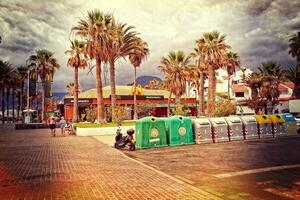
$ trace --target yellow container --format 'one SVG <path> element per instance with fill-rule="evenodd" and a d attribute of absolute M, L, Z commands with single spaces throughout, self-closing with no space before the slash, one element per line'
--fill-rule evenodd
<path fill-rule="evenodd" d="M 256 115 L 256 119 L 258 124 L 272 124 L 272 122 L 271 118 L 267 115 Z"/>
<path fill-rule="evenodd" d="M 273 123 L 284 123 L 285 121 L 283 117 L 279 115 L 273 114 L 275 115 L 269 115 L 269 117 Z"/>

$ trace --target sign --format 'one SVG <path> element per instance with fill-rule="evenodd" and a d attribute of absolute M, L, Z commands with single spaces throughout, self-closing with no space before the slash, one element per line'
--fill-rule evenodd
<path fill-rule="evenodd" d="M 134 90 L 135 90 L 135 94 L 138 95 L 143 95 L 144 93 L 142 86 L 139 84 L 139 86 L 138 84 L 135 88 L 134 85 L 132 85 L 129 95 L 133 95 L 134 94 Z"/>
<path fill-rule="evenodd" d="M 91 104 L 92 103 L 92 99 L 78 99 L 78 104 Z M 65 98 L 64 100 L 64 104 L 73 104 L 74 103 L 74 99 L 70 98 Z"/>
<path fill-rule="evenodd" d="M 164 96 L 162 95 L 152 95 L 154 96 L 146 95 L 142 95 L 144 96 L 137 95 L 136 98 L 138 100 L 163 100 L 164 98 Z M 132 100 L 134 99 L 133 95 L 116 95 L 116 99 L 119 100 Z M 110 97 L 111 99 L 111 96 Z"/>

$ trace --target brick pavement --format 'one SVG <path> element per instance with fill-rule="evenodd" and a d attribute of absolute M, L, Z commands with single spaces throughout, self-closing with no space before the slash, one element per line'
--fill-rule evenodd
<path fill-rule="evenodd" d="M 0 125 L 0 199 L 112 199 L 179 199 L 220 199 L 209 193 L 194 187 L 188 184 L 147 167 L 136 162 L 123 155 L 118 151 L 105 145 L 94 138 L 70 136 L 66 137 L 50 137 L 47 130 L 23 130 L 15 131 L 11 127 Z"/>

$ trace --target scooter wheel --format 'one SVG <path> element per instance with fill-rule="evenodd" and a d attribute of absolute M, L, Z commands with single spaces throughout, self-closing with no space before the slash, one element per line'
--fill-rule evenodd
<path fill-rule="evenodd" d="M 117 149 L 120 149 L 119 145 L 116 143 L 114 143 L 114 147 Z"/>
<path fill-rule="evenodd" d="M 135 144 L 131 144 L 130 147 L 130 151 L 134 151 L 135 149 Z"/>

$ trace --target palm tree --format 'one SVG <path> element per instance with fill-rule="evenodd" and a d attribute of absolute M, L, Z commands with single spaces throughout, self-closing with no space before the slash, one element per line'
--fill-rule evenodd
<path fill-rule="evenodd" d="M 287 79 L 288 80 L 296 85 L 297 81 L 297 67 L 296 65 L 292 67 L 291 67 L 284 71 L 285 75 L 285 76 Z M 295 96 L 295 87 L 292 94 L 292 98 L 296 97 Z"/>
<path fill-rule="evenodd" d="M 11 95 L 12 105 L 12 121 L 15 122 L 15 103 L 16 95 L 16 91 L 20 86 L 21 79 L 21 75 L 19 74 L 18 70 L 14 70 L 10 75 L 10 81 L 9 85 L 10 85 L 12 91 Z M 19 117 L 19 113 L 18 111 L 18 115 Z"/>
<path fill-rule="evenodd" d="M 76 83 L 72 82 L 68 84 L 67 83 L 66 87 L 68 94 L 68 96 L 75 96 L 76 89 L 75 88 L 75 84 Z M 81 91 L 81 87 L 79 83 L 77 86 L 77 89 L 78 95 Z"/>
<path fill-rule="evenodd" d="M 245 83 L 246 79 L 245 71 L 248 69 L 245 67 L 241 67 L 240 70 L 241 70 L 243 75 L 242 76 L 242 82 Z"/>
<path fill-rule="evenodd" d="M 17 68 L 18 72 L 20 75 L 20 86 L 19 101 L 18 112 L 17 112 L 19 117 L 20 116 L 19 113 L 21 109 L 21 112 L 23 109 L 23 105 L 24 105 L 23 101 L 24 93 L 24 88 L 25 84 L 24 83 L 25 79 L 29 78 L 28 77 L 28 66 L 21 66 Z M 23 115 L 23 111 L 22 113 L 22 117 Z"/>
<path fill-rule="evenodd" d="M 294 90 L 293 92 L 296 99 L 300 99 L 300 32 L 297 32 L 297 34 L 295 34 L 290 38 L 289 42 L 289 54 L 291 54 L 291 56 L 296 58 L 297 62 L 296 79 Z"/>
<path fill-rule="evenodd" d="M 168 81 L 168 88 L 171 93 L 175 95 L 175 100 L 176 104 L 180 104 L 181 100 L 181 96 L 186 92 L 186 84 L 187 78 L 189 75 L 187 68 L 189 65 L 191 56 L 186 56 L 183 51 L 172 51 L 170 52 L 169 52 L 168 56 L 161 59 L 161 64 L 159 67 L 160 70 L 165 73 L 166 77 Z"/>
<path fill-rule="evenodd" d="M 140 38 L 135 36 L 134 43 L 135 48 L 131 50 L 130 54 L 129 55 L 129 59 L 134 68 L 134 107 L 134 120 L 136 120 L 138 119 L 136 94 L 136 68 L 140 66 L 142 61 L 146 58 L 149 53 L 148 44 Z"/>
<path fill-rule="evenodd" d="M 226 66 L 228 77 L 228 99 L 230 99 L 230 87 L 231 77 L 235 72 L 236 68 L 240 66 L 240 59 L 237 53 L 236 53 L 229 51 L 226 55 Z"/>
<path fill-rule="evenodd" d="M 101 66 L 102 62 L 107 62 L 108 60 L 107 48 L 109 39 L 109 35 L 108 33 L 111 28 L 114 18 L 110 13 L 104 13 L 97 9 L 93 10 L 94 11 L 89 11 L 86 18 L 79 21 L 76 26 L 72 27 L 72 32 L 74 32 L 76 36 L 80 36 L 86 43 L 85 54 L 92 60 L 96 60 L 96 76 L 97 98 L 97 116 L 98 122 L 103 123 L 105 122 L 104 108 L 103 95 L 102 80 L 101 76 L 102 72 Z"/>
<path fill-rule="evenodd" d="M 205 78 L 207 77 L 207 73 L 206 72 L 208 64 L 206 62 L 205 64 L 203 49 L 201 48 L 196 44 L 196 46 L 191 54 L 191 56 L 195 58 L 197 60 L 196 63 L 196 68 L 193 70 L 192 70 L 194 73 L 193 79 L 193 84 L 196 88 L 198 92 L 199 98 L 199 105 L 198 116 L 203 115 L 204 115 L 205 112 L 204 111 L 204 88 Z"/>
<path fill-rule="evenodd" d="M 110 74 L 111 96 L 111 103 L 112 113 L 115 113 L 116 101 L 116 90 L 115 69 L 115 62 L 120 58 L 124 58 L 130 54 L 136 47 L 135 42 L 136 37 L 135 37 L 137 33 L 131 30 L 134 28 L 131 26 L 127 26 L 126 24 L 118 22 L 113 21 L 108 34 L 109 36 L 107 45 L 107 49 L 108 60 L 110 67 Z M 114 119 L 116 114 L 112 114 L 112 121 L 116 121 Z"/>
<path fill-rule="evenodd" d="M 199 96 L 198 97 L 199 104 L 198 111 L 198 116 L 203 116 L 205 113 L 205 108 L 204 91 L 204 87 L 205 81 L 207 78 L 207 72 L 205 71 L 206 67 L 204 63 L 200 61 L 200 65 L 198 60 L 197 63 L 195 66 L 190 66 L 190 76 L 192 80 L 192 88 L 194 88 L 196 89 Z"/>
<path fill-rule="evenodd" d="M 69 58 L 67 62 L 67 66 L 75 68 L 74 69 L 74 94 L 71 96 L 74 96 L 73 117 L 74 122 L 78 122 L 78 92 L 79 88 L 78 79 L 78 69 L 80 68 L 84 69 L 88 65 L 86 60 L 83 56 L 85 48 L 85 43 L 81 41 L 77 40 L 73 40 L 75 41 L 71 41 L 71 46 L 69 50 L 65 51 L 65 54 L 69 55 Z"/>
<path fill-rule="evenodd" d="M 0 88 L 2 92 L 2 123 L 5 123 L 5 106 L 8 107 L 8 101 L 6 101 L 6 106 L 5 103 L 5 94 L 6 94 L 6 98 L 9 92 L 9 89 L 10 75 L 13 71 L 12 65 L 8 62 L 2 62 L 4 61 L 0 60 Z M 6 93 L 5 92 L 6 89 Z M 7 109 L 8 111 L 8 108 Z"/>
<path fill-rule="evenodd" d="M 246 81 L 245 82 L 248 87 L 250 87 L 251 91 L 251 99 L 255 99 L 258 98 L 258 90 L 261 86 L 262 82 L 262 78 L 260 74 L 258 73 L 254 72 L 244 80 Z"/>
<path fill-rule="evenodd" d="M 40 78 L 42 82 L 42 120 L 44 123 L 45 107 L 45 87 L 46 81 L 52 81 L 53 79 L 54 74 L 59 67 L 60 69 L 60 66 L 55 58 L 53 53 L 45 49 L 39 49 L 38 51 L 37 49 L 35 54 L 30 56 L 28 60 L 30 68 L 30 70 L 37 74 Z"/>
<path fill-rule="evenodd" d="M 274 99 L 274 98 L 278 98 L 280 94 L 278 89 L 279 85 L 281 82 L 285 81 L 286 77 L 285 76 L 284 70 L 281 69 L 281 66 L 274 62 L 270 61 L 269 62 L 263 63 L 261 65 L 258 69 L 262 78 L 262 83 L 260 91 L 260 96 L 267 101 L 267 105 L 271 105 L 271 107 L 272 111 L 275 103 L 276 103 Z M 266 112 L 267 111 L 267 107 L 265 107 Z"/>
<path fill-rule="evenodd" d="M 169 91 L 168 102 L 167 115 L 169 118 L 170 114 L 170 110 L 171 112 L 170 107 L 172 94 L 173 88 L 172 90 L 171 79 L 167 74 L 164 79 L 161 86 L 161 89 L 164 89 Z"/>
<path fill-rule="evenodd" d="M 227 51 L 230 47 L 229 45 L 225 43 L 225 35 L 220 35 L 220 33 L 216 31 L 212 31 L 214 32 L 208 32 L 203 34 L 203 35 L 200 39 L 196 41 L 196 45 L 197 45 L 199 49 L 202 49 L 204 60 L 207 64 L 208 80 L 208 108 L 207 112 L 210 116 L 214 110 L 215 105 L 216 85 L 216 73 L 215 71 L 219 68 L 225 65 Z"/>

